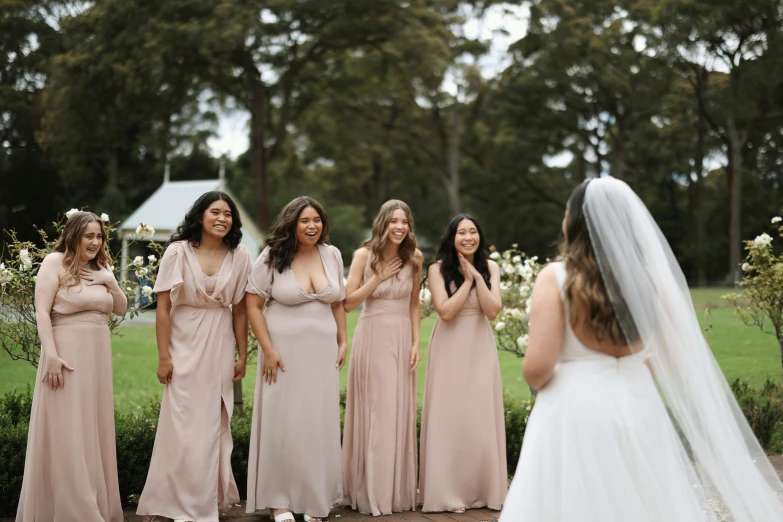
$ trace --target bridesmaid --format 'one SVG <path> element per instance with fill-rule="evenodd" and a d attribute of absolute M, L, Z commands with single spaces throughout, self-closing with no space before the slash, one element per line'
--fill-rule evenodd
<path fill-rule="evenodd" d="M 148 516 L 160 515 L 177 520 L 200 521 L 217 521 L 220 512 L 240 501 L 231 466 L 232 441 L 230 423 L 233 407 L 232 381 L 240 380 L 245 374 L 248 328 L 244 291 L 252 260 L 248 251 L 240 242 L 242 236 L 240 216 L 233 200 L 224 192 L 210 191 L 199 197 L 169 241 L 161 262 L 154 290 L 157 294 L 156 331 L 159 359 L 157 378 L 164 386 L 157 432 L 147 480 L 139 502 L 137 514 Z"/>
<path fill-rule="evenodd" d="M 247 513 L 268 507 L 275 521 L 294 520 L 292 512 L 303 513 L 306 521 L 320 522 L 343 496 L 340 448 L 339 372 L 345 362 L 347 346 L 346 314 L 342 304 L 345 296 L 342 257 L 338 249 L 328 244 L 328 218 L 321 204 L 309 197 L 299 197 L 287 204 L 280 212 L 267 239 L 267 246 L 254 264 L 248 282 L 248 316 L 260 347 L 248 465 L 248 488 Z"/>
<path fill-rule="evenodd" d="M 449 224 L 434 261 L 428 268 L 429 287 L 438 316 L 430 341 L 426 384 L 421 425 L 421 448 L 420 493 L 424 511 L 450 511 L 461 513 L 467 508 L 488 507 L 499 511 L 508 488 L 502 383 L 495 339 L 489 321 L 495 318 L 501 309 L 499 266 L 487 257 L 489 253 L 478 223 L 473 217 L 464 214 L 456 217 Z"/>
<path fill-rule="evenodd" d="M 68 219 L 52 252 L 43 260 L 37 275 L 35 293 L 35 314 L 41 345 L 41 354 L 35 383 L 22 488 L 16 518 L 16 522 L 58 521 L 123 522 L 117 472 L 113 397 L 111 335 L 108 326 L 108 314 L 125 315 L 127 301 L 110 268 L 110 259 L 105 248 L 106 230 L 100 218 L 91 212 L 77 212 Z"/>
<path fill-rule="evenodd" d="M 422 255 L 416 246 L 413 218 L 409 208 L 403 201 L 391 200 L 383 205 L 373 223 L 372 236 L 355 254 L 347 281 L 345 307 L 348 312 L 364 302 L 354 337 L 348 380 L 343 447 L 343 462 L 346 496 L 352 507 L 362 513 L 377 516 L 416 508 L 416 410 L 417 400 L 415 371 L 419 361 L 420 304 L 418 294 L 422 271 Z"/>

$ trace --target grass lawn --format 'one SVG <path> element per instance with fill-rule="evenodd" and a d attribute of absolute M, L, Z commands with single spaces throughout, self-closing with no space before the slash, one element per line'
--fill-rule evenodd
<path fill-rule="evenodd" d="M 755 385 L 761 385 L 768 376 L 781 383 L 781 364 L 777 344 L 774 338 L 742 323 L 719 297 L 729 290 L 716 288 L 692 290 L 694 305 L 703 327 L 709 327 L 705 335 L 721 367 L 729 380 L 743 378 Z M 160 392 L 161 387 L 155 376 L 157 357 L 154 326 L 122 326 L 113 343 L 115 404 L 118 409 L 125 411 L 132 410 Z M 23 388 L 34 381 L 35 369 L 22 361 L 11 361 L 4 352 L 0 357 L 0 394 L 12 389 Z M 514 397 L 525 398 L 529 396 L 529 391 L 520 371 L 521 359 L 507 352 L 499 352 L 501 371 L 505 389 Z M 422 321 L 421 346 L 422 361 L 418 368 L 419 400 L 423 394 L 429 337 L 435 321 L 433 316 Z M 252 400 L 257 368 L 252 364 L 243 383 L 245 399 Z M 358 319 L 358 313 L 354 312 L 348 315 L 348 329 L 351 337 Z M 345 386 L 348 364 L 341 372 L 341 385 Z"/>

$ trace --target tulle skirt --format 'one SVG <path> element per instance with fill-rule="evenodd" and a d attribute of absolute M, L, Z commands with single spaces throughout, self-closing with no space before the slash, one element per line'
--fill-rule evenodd
<path fill-rule="evenodd" d="M 529 420 L 517 469 L 501 515 L 501 522 L 689 522 L 714 520 L 712 513 L 705 506 L 705 494 L 695 477 L 695 473 L 641 354 L 617 359 L 596 353 L 595 357 L 559 364 L 552 380 L 539 394 Z"/>

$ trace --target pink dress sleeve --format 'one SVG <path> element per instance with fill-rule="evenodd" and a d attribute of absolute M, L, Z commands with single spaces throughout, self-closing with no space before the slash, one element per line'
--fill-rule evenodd
<path fill-rule="evenodd" d="M 245 246 L 240 244 L 234 252 L 234 270 L 237 274 L 237 282 L 232 299 L 232 304 L 238 304 L 242 299 L 246 292 L 246 284 L 248 280 L 252 266 L 252 260 L 249 252 Z"/>
<path fill-rule="evenodd" d="M 62 253 L 51 253 L 45 257 L 36 276 L 35 293 L 35 314 L 38 333 L 41 343 L 41 351 L 53 355 L 57 355 L 52 326 L 51 313 L 55 297 L 60 287 L 60 281 L 59 272 L 62 267 Z"/>
<path fill-rule="evenodd" d="M 339 296 L 338 301 L 344 300 L 346 295 L 344 273 L 344 265 L 341 253 L 339 249 L 335 246 L 331 246 L 331 251 L 335 258 L 337 266 L 339 286 Z"/>
<path fill-rule="evenodd" d="M 181 250 L 182 246 L 179 242 L 171 244 L 167 247 L 160 264 L 159 270 L 153 290 L 156 293 L 169 291 L 176 286 L 183 283 L 182 270 L 182 265 L 184 254 Z"/>
<path fill-rule="evenodd" d="M 267 265 L 266 261 L 270 247 L 266 247 L 259 256 L 253 265 L 249 275 L 246 291 L 260 296 L 266 299 L 270 299 L 271 295 L 274 272 L 274 268 Z"/>

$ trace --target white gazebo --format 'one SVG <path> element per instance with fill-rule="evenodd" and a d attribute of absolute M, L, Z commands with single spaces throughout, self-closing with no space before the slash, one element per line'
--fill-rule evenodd
<path fill-rule="evenodd" d="M 258 256 L 263 247 L 265 236 L 255 225 L 251 216 L 238 202 L 226 185 L 224 168 L 222 164 L 218 179 L 205 180 L 169 181 L 169 169 L 167 164 L 163 184 L 117 228 L 118 236 L 122 241 L 122 274 L 126 271 L 128 259 L 133 255 L 141 255 L 145 253 L 141 247 L 135 252 L 131 252 L 132 243 L 136 241 L 144 242 L 151 241 L 165 243 L 181 223 L 186 213 L 201 195 L 209 191 L 222 191 L 228 194 L 237 205 L 242 223 L 242 243 L 247 247 L 253 259 Z M 136 229 L 142 223 L 151 226 L 155 232 L 152 236 L 136 236 Z"/>

